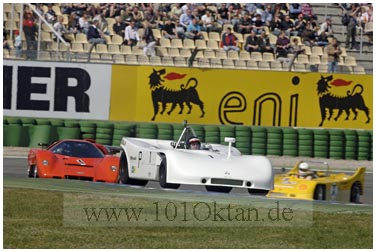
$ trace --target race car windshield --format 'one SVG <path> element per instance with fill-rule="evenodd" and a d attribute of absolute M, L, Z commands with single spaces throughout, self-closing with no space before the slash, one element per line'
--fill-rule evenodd
<path fill-rule="evenodd" d="M 65 141 L 64 141 L 52 147 L 51 150 L 54 153 L 67 156 L 85 158 L 103 158 L 104 154 L 93 145 L 93 144 L 85 142 Z"/>

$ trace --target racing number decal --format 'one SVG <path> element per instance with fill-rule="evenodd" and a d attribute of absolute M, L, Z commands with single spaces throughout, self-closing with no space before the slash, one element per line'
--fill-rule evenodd
<path fill-rule="evenodd" d="M 334 201 L 336 200 L 336 197 L 338 193 L 338 185 L 337 187 L 336 183 L 333 183 L 331 186 L 330 192 L 331 200 Z"/>
<path fill-rule="evenodd" d="M 142 159 L 142 153 L 140 150 L 138 157 L 138 168 L 140 168 L 140 162 Z"/>

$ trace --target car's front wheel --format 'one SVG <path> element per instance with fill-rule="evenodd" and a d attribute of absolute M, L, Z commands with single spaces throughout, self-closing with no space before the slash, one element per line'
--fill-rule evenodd
<path fill-rule="evenodd" d="M 167 163 L 165 158 L 163 158 L 161 164 L 160 163 L 159 176 L 159 183 L 162 188 L 165 188 L 176 189 L 180 187 L 180 184 L 167 183 Z"/>
<path fill-rule="evenodd" d="M 28 177 L 32 177 L 36 178 L 40 177 L 38 175 L 38 170 L 36 165 L 31 165 L 28 172 Z"/>
<path fill-rule="evenodd" d="M 361 189 L 360 183 L 358 182 L 357 182 L 353 184 L 351 190 L 350 198 L 350 202 L 355 203 L 360 203 Z"/>
<path fill-rule="evenodd" d="M 249 194 L 254 195 L 263 196 L 267 196 L 265 195 L 269 192 L 268 190 L 256 189 L 248 189 Z"/>
<path fill-rule="evenodd" d="M 127 160 L 126 156 L 124 152 L 123 151 L 120 158 L 119 173 L 119 184 L 128 184 L 133 185 L 144 186 L 149 182 L 146 180 L 131 179 L 129 176 L 129 172 Z"/>
<path fill-rule="evenodd" d="M 314 200 L 325 200 L 326 196 L 326 189 L 324 185 L 317 185 L 314 192 Z"/>
<path fill-rule="evenodd" d="M 232 189 L 232 187 L 220 186 L 212 186 L 206 185 L 208 186 L 205 186 L 207 191 L 212 192 L 230 193 L 230 192 Z"/>

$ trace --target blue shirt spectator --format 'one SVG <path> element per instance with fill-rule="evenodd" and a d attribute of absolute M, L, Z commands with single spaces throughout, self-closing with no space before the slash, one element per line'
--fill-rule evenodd
<path fill-rule="evenodd" d="M 182 27 L 183 26 L 186 30 L 188 27 L 192 22 L 191 12 L 189 8 L 188 10 L 187 8 L 186 13 L 184 13 L 180 16 L 179 23 Z"/>

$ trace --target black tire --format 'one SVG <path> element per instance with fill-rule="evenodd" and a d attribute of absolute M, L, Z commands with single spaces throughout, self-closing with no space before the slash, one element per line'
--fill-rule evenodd
<path fill-rule="evenodd" d="M 162 188 L 178 189 L 180 186 L 180 184 L 167 183 L 166 178 L 167 180 L 167 163 L 165 158 L 163 158 L 161 164 L 160 163 L 159 176 L 159 183 Z"/>
<path fill-rule="evenodd" d="M 121 155 L 120 159 L 120 163 L 119 168 L 120 166 L 119 173 L 119 184 L 128 184 L 132 185 L 145 186 L 148 182 L 147 180 L 143 180 L 131 179 L 129 176 L 128 166 L 126 156 L 124 152 L 122 152 Z"/>
<path fill-rule="evenodd" d="M 207 191 L 212 192 L 228 193 L 232 190 L 232 187 L 220 186 L 207 186 L 209 185 L 205 186 Z"/>
<path fill-rule="evenodd" d="M 268 190 L 256 189 L 248 189 L 249 194 L 254 195 L 263 196 L 267 196 L 265 195 L 269 192 Z"/>
<path fill-rule="evenodd" d="M 326 196 L 326 187 L 323 185 L 317 185 L 314 192 L 314 200 L 325 200 Z"/>
<path fill-rule="evenodd" d="M 355 182 L 352 186 L 350 194 L 350 202 L 355 203 L 362 203 L 360 202 L 361 190 L 361 186 L 359 182 Z"/>
<path fill-rule="evenodd" d="M 38 174 L 38 170 L 36 165 L 31 165 L 28 173 L 28 177 L 35 178 L 39 178 Z"/>

